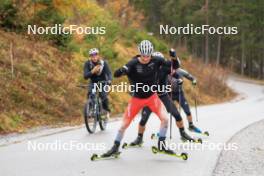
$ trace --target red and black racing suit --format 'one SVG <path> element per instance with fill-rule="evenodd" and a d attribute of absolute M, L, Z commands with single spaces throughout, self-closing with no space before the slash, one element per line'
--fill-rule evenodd
<path fill-rule="evenodd" d="M 161 66 L 166 65 L 172 65 L 173 69 L 179 68 L 178 60 L 174 59 L 171 61 L 167 61 L 160 57 L 152 56 L 150 62 L 146 64 L 139 63 L 139 54 L 131 59 L 128 63 L 121 68 L 115 71 L 114 76 L 119 77 L 123 75 L 127 75 L 130 81 L 130 85 L 134 87 L 134 91 L 133 91 L 131 100 L 130 100 L 126 110 L 124 114 L 122 124 L 119 130 L 115 139 L 115 143 L 119 144 L 122 139 L 126 129 L 137 114 L 143 107 L 147 107 L 159 117 L 161 121 L 161 124 L 159 132 L 160 137 L 165 139 L 167 131 L 168 121 L 167 115 L 168 115 L 165 107 L 159 98 L 155 90 L 151 89 L 147 90 L 139 87 L 145 87 L 153 88 L 158 86 L 158 76 L 157 76 Z"/>

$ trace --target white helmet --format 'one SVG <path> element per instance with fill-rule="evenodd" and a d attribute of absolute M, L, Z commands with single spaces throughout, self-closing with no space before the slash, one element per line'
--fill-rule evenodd
<path fill-rule="evenodd" d="M 160 52 L 155 52 L 151 54 L 153 55 L 151 56 L 156 56 L 164 58 L 164 55 Z"/>
<path fill-rule="evenodd" d="M 99 52 L 100 51 L 96 48 L 93 48 L 89 50 L 89 55 L 98 54 Z"/>
<path fill-rule="evenodd" d="M 154 49 L 153 50 L 153 46 L 151 42 L 147 40 L 143 40 L 138 46 L 138 51 L 139 51 L 141 55 L 150 55 L 152 54 Z"/>

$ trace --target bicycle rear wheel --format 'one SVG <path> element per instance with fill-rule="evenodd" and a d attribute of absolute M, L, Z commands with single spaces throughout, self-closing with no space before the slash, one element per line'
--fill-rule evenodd
<path fill-rule="evenodd" d="M 84 116 L 85 124 L 87 131 L 91 134 L 95 132 L 97 124 L 97 119 L 93 104 L 92 103 L 88 101 L 85 105 L 84 110 Z"/>

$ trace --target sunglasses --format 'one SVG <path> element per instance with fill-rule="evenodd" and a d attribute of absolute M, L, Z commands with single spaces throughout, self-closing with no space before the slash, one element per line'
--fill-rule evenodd
<path fill-rule="evenodd" d="M 152 55 L 140 55 L 145 58 L 147 57 L 150 57 Z"/>

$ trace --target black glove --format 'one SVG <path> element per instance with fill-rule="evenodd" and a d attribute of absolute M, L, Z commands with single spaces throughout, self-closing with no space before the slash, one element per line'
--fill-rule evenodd
<path fill-rule="evenodd" d="M 169 51 L 169 54 L 170 56 L 175 58 L 176 56 L 176 52 L 172 47 Z"/>
<path fill-rule="evenodd" d="M 126 73 L 127 69 L 123 67 L 122 67 L 118 69 L 114 72 L 114 77 L 119 77 Z"/>

